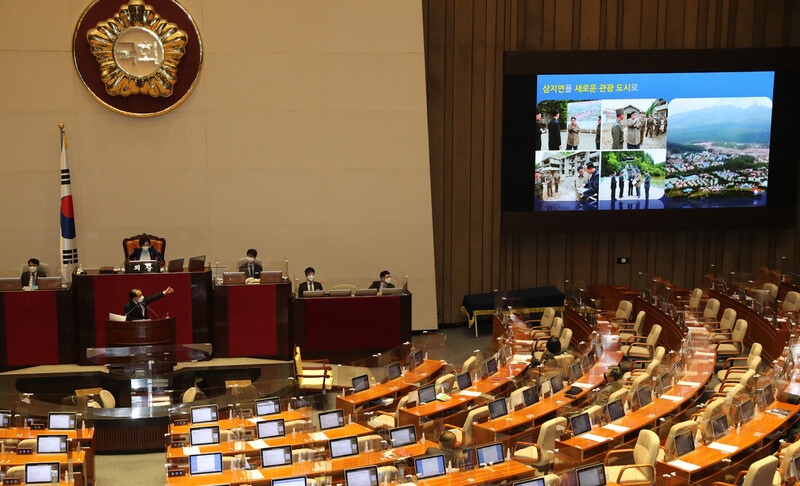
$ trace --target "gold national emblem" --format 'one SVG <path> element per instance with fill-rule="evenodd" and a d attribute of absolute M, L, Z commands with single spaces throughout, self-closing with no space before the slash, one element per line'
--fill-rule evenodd
<path fill-rule="evenodd" d="M 151 5 L 146 5 L 142 0 L 131 0 L 111 18 L 97 24 L 95 28 L 88 30 L 86 35 L 93 54 L 100 66 L 101 79 L 108 94 L 114 96 L 128 96 L 138 94 L 144 94 L 153 97 L 169 97 L 177 80 L 177 67 L 185 53 L 189 37 L 185 31 L 179 29 L 177 25 L 161 18 Z"/>

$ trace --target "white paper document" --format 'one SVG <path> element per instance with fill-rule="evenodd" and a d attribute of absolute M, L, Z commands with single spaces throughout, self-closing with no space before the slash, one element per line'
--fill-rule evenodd
<path fill-rule="evenodd" d="M 459 395 L 473 397 L 477 397 L 481 395 L 481 393 L 477 391 L 464 390 L 459 392 Z"/>
<path fill-rule="evenodd" d="M 713 442 L 708 445 L 708 447 L 717 450 L 728 453 L 732 453 L 737 452 L 738 448 L 737 446 L 727 445 L 716 442 Z"/>
<path fill-rule="evenodd" d="M 322 432 L 314 432 L 310 434 L 311 439 L 315 442 L 320 442 L 329 440 L 329 438 Z"/>
<path fill-rule="evenodd" d="M 573 385 L 573 386 L 584 389 L 591 389 L 595 386 L 587 383 L 576 382 L 571 384 Z"/>
<path fill-rule="evenodd" d="M 683 461 L 679 460 L 675 460 L 667 464 L 669 464 L 676 467 L 690 472 L 696 470 L 700 468 L 700 466 Z"/>
<path fill-rule="evenodd" d="M 256 469 L 245 471 L 247 472 L 248 480 L 251 480 L 264 479 L 264 477 L 262 473 L 257 469 Z"/>
<path fill-rule="evenodd" d="M 624 433 L 630 430 L 628 427 L 612 424 L 607 424 L 602 427 L 604 428 L 619 433 Z"/>
<path fill-rule="evenodd" d="M 609 440 L 607 437 L 600 436 L 589 433 L 585 433 L 587 434 L 580 435 L 579 437 L 597 442 L 603 442 Z"/>
<path fill-rule="evenodd" d="M 681 397 L 664 394 L 660 396 L 660 398 L 669 400 L 675 402 L 679 402 L 683 400 L 683 398 Z"/>
<path fill-rule="evenodd" d="M 700 383 L 699 382 L 695 382 L 685 381 L 682 380 L 677 382 L 678 385 L 692 387 L 699 387 L 700 385 Z"/>
<path fill-rule="evenodd" d="M 248 441 L 248 445 L 249 445 L 254 449 L 260 449 L 268 447 L 268 444 L 262 439 L 258 439 L 260 440 Z"/>
<path fill-rule="evenodd" d="M 716 354 L 711 352 L 695 351 L 695 355 L 700 356 L 711 357 L 715 357 L 716 355 Z"/>
<path fill-rule="evenodd" d="M 183 447 L 183 451 L 184 455 L 188 456 L 191 455 L 200 454 L 200 448 L 196 446 L 191 446 L 193 447 Z"/>

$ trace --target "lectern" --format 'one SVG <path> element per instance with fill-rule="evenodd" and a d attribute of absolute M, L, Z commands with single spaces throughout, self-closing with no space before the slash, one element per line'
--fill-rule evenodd
<path fill-rule="evenodd" d="M 153 320 L 124 321 L 126 322 L 105 320 L 105 335 L 106 347 L 123 347 L 153 345 L 174 345 L 176 342 L 176 330 L 175 317 Z"/>

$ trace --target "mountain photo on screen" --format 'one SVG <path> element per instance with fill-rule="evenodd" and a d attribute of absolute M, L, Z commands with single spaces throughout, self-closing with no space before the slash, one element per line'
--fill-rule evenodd
<path fill-rule="evenodd" d="M 711 200 L 723 206 L 766 206 L 772 110 L 772 101 L 766 97 L 737 98 L 676 98 L 669 103 L 669 130 L 667 144 L 665 194 L 669 199 L 690 201 Z"/>

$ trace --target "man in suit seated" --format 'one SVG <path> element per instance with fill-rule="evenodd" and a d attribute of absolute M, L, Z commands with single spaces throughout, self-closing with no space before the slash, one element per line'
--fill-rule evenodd
<path fill-rule="evenodd" d="M 143 236 L 139 241 L 140 248 L 134 249 L 129 258 L 130 261 L 151 261 L 155 260 L 162 264 L 164 263 L 164 257 L 156 250 L 151 245 L 149 238 Z"/>
<path fill-rule="evenodd" d="M 173 288 L 169 287 L 163 291 L 148 297 L 145 297 L 140 289 L 131 289 L 129 293 L 130 300 L 126 304 L 124 308 L 124 314 L 127 321 L 150 319 L 148 318 L 147 308 L 150 303 L 174 292 Z"/>
<path fill-rule="evenodd" d="M 619 367 L 615 366 L 609 366 L 604 375 L 607 384 L 594 396 L 593 405 L 604 407 L 608 402 L 611 395 L 622 388 L 622 384 L 621 380 L 623 376 Z"/>
<path fill-rule="evenodd" d="M 303 297 L 304 292 L 308 291 L 323 290 L 323 286 L 318 282 L 314 282 L 315 276 L 315 270 L 312 266 L 305 269 L 305 274 L 307 281 L 302 283 L 298 287 L 298 297 Z"/>
<path fill-rule="evenodd" d="M 28 260 L 28 271 L 23 271 L 21 275 L 21 282 L 23 287 L 29 286 L 32 287 L 37 284 L 39 278 L 48 276 L 43 270 L 39 270 L 40 261 L 36 258 L 32 258 Z"/>
<path fill-rule="evenodd" d="M 381 291 L 385 288 L 392 288 L 396 287 L 391 283 L 391 273 L 387 270 L 385 270 L 380 273 L 380 280 L 375 281 L 371 284 L 369 288 L 377 289 Z"/>
<path fill-rule="evenodd" d="M 240 266 L 238 270 L 245 273 L 245 278 L 260 278 L 260 274 L 262 270 L 262 265 L 255 262 L 257 255 L 257 250 L 251 248 L 247 250 L 246 256 L 247 260 L 245 263 Z"/>

